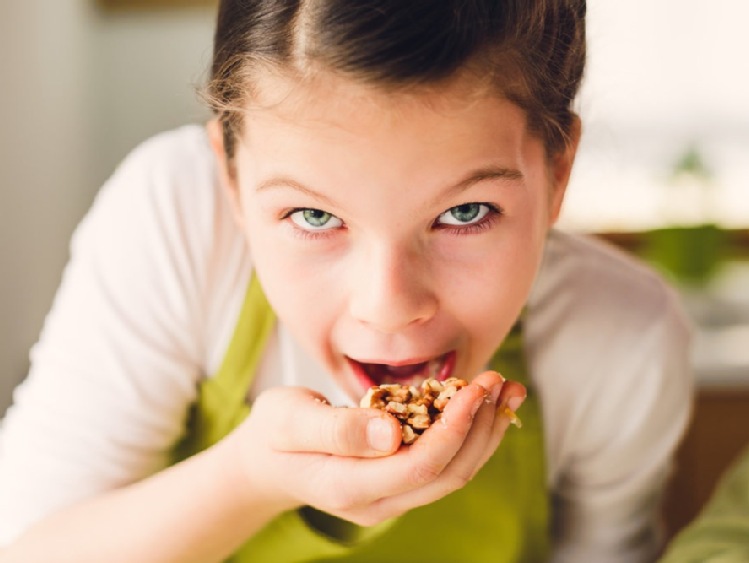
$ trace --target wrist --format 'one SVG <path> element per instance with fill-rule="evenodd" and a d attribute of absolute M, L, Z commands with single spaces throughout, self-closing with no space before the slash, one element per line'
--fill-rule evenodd
<path fill-rule="evenodd" d="M 282 494 L 269 479 L 265 478 L 264 461 L 258 458 L 251 458 L 245 450 L 247 446 L 234 433 L 228 436 L 212 448 L 212 454 L 215 477 L 222 485 L 222 490 L 235 506 L 235 510 L 244 514 L 251 513 L 255 518 L 259 517 L 268 522 L 285 511 L 296 508 L 300 505 L 289 497 Z"/>

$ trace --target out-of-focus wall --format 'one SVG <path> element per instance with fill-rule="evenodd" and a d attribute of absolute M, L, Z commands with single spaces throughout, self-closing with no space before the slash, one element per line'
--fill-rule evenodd
<path fill-rule="evenodd" d="M 26 371 L 28 348 L 37 335 L 65 260 L 67 239 L 73 226 L 91 197 L 93 186 L 87 170 L 87 161 L 91 148 L 90 121 L 86 116 L 90 100 L 88 57 L 90 45 L 90 15 L 85 0 L 47 1 L 0 2 L 0 376 L 0 413 L 7 402 L 10 389 Z"/>
<path fill-rule="evenodd" d="M 191 122 L 199 122 L 208 118 L 208 113 L 199 100 L 196 90 L 203 85 L 211 62 L 214 9 L 193 9 L 100 13 L 94 22 L 92 34 L 95 47 L 92 62 L 93 86 L 95 90 L 93 131 L 96 147 L 94 166 L 97 183 L 107 177 L 123 156 L 137 144 L 156 133 Z"/>
<path fill-rule="evenodd" d="M 588 66 L 578 105 L 583 119 L 583 137 L 562 213 L 562 225 L 588 231 L 644 230 L 672 223 L 713 222 L 736 228 L 749 227 L 749 198 L 745 196 L 749 179 L 749 74 L 746 70 L 745 54 L 749 51 L 749 36 L 744 29 L 749 13 L 749 2 L 742 0 L 714 0 L 709 3 L 698 0 L 592 0 L 588 2 Z M 711 185 L 704 190 L 672 189 L 670 182 L 675 166 L 692 150 L 696 151 L 712 173 Z"/>
<path fill-rule="evenodd" d="M 135 145 L 156 132 L 188 122 L 202 120 L 208 115 L 196 98 L 193 87 L 202 81 L 210 59 L 213 13 L 211 9 L 105 13 L 97 10 L 94 0 L 25 0 L 0 2 L 0 416 L 10 402 L 11 392 L 28 370 L 28 352 L 38 336 L 68 256 L 68 245 L 73 229 L 88 208 L 98 188 L 121 159 Z"/>

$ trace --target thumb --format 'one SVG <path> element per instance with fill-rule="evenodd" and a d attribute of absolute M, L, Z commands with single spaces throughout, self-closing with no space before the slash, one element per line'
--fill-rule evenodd
<path fill-rule="evenodd" d="M 401 443 L 401 428 L 399 422 L 392 416 L 376 409 L 346 408 L 333 407 L 320 395 L 310 390 L 301 388 L 286 389 L 283 400 L 286 404 L 282 410 L 285 414 L 281 416 L 271 439 L 271 446 L 275 449 L 282 451 L 327 453 L 333 455 L 347 457 L 378 457 L 396 452 Z"/>

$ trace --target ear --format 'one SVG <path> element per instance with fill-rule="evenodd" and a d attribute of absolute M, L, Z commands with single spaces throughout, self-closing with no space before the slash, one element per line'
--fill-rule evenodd
<path fill-rule="evenodd" d="M 211 147 L 214 154 L 219 176 L 219 180 L 223 190 L 230 203 L 234 219 L 241 229 L 243 222 L 243 217 L 238 179 L 235 165 L 226 154 L 224 142 L 223 125 L 219 118 L 214 118 L 207 122 L 206 129 Z"/>
<path fill-rule="evenodd" d="M 578 115 L 573 115 L 573 120 L 570 129 L 569 142 L 565 147 L 552 157 L 550 174 L 552 183 L 549 210 L 549 228 L 558 220 L 577 151 L 581 135 L 581 121 Z"/>

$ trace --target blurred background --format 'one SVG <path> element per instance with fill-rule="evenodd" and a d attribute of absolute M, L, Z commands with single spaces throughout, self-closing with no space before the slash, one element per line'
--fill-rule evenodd
<path fill-rule="evenodd" d="M 563 227 L 593 233 L 644 258 L 663 271 L 679 290 L 696 327 L 693 362 L 699 390 L 694 424 L 683 446 L 669 506 L 671 527 L 678 527 L 700 507 L 720 471 L 743 443 L 749 442 L 749 63 L 748 4 L 742 0 L 628 0 L 589 0 L 589 68 L 578 106 L 584 122 L 584 136 L 562 218 Z M 194 93 L 204 81 L 210 61 L 215 2 L 210 0 L 26 0 L 0 3 L 0 311 L 0 416 L 10 403 L 12 390 L 28 370 L 28 350 L 36 340 L 67 259 L 69 237 L 99 188 L 127 152 L 151 134 L 189 122 L 203 121 L 208 115 Z"/>

